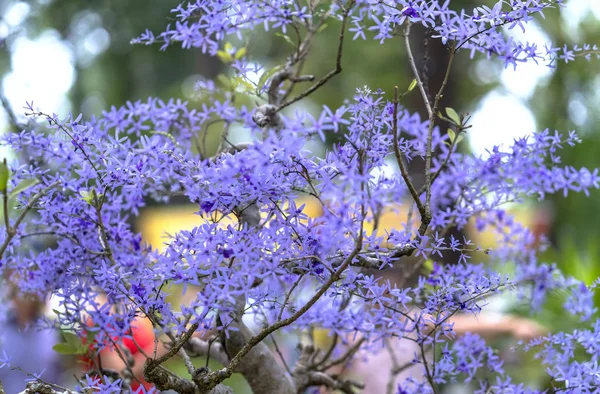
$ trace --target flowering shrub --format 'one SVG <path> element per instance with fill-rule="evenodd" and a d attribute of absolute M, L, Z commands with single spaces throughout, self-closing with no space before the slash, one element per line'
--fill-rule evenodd
<path fill-rule="evenodd" d="M 444 383 L 477 380 L 477 393 L 535 393 L 505 373 L 500 356 L 475 333 L 456 338 L 450 318 L 457 313 L 479 315 L 490 295 L 515 290 L 533 311 L 540 309 L 552 291 L 566 294 L 565 308 L 591 327 L 571 333 L 551 333 L 522 346 L 541 360 L 556 392 L 593 393 L 600 382 L 598 320 L 592 298 L 595 291 L 536 258 L 537 239 L 505 211 L 506 204 L 556 193 L 585 192 L 598 187 L 598 172 L 561 165 L 559 150 L 581 142 L 575 134 L 545 130 L 514 141 L 508 148 L 492 147 L 484 157 L 456 151 L 469 125 L 469 117 L 439 106 L 455 56 L 487 56 L 514 67 L 531 60 L 554 68 L 558 62 L 597 56 L 598 47 L 589 45 L 543 49 L 510 37 L 510 28 L 526 30 L 529 21 L 561 7 L 563 0 L 511 0 L 469 10 L 452 10 L 450 1 L 400 0 L 349 0 L 296 2 L 288 0 L 198 0 L 173 9 L 175 23 L 159 35 L 147 31 L 132 43 L 193 48 L 221 59 L 231 72 L 215 81 L 199 81 L 197 88 L 208 101 L 199 108 L 179 100 L 162 101 L 154 98 L 111 109 L 90 120 L 46 114 L 29 102 L 25 114 L 38 121 L 33 127 L 2 137 L 2 144 L 17 152 L 18 159 L 0 168 L 0 189 L 4 197 L 5 228 L 0 249 L 3 270 L 10 270 L 23 292 L 55 297 L 61 304 L 55 324 L 70 333 L 61 349 L 77 355 L 91 351 L 80 338 L 91 335 L 96 343 L 116 346 L 127 368 L 114 375 L 96 364 L 75 390 L 60 388 L 36 376 L 28 392 L 130 392 L 133 365 L 121 343 L 131 336 L 131 323 L 137 316 L 148 318 L 168 350 L 164 355 L 148 354 L 143 377 L 159 389 L 185 393 L 231 393 L 223 381 L 235 372 L 241 373 L 255 393 L 294 393 L 318 386 L 347 393 L 360 392 L 363 383 L 344 378 L 335 367 L 355 360 L 358 351 L 379 352 L 388 338 L 415 343 L 418 350 L 408 364 L 418 366 L 420 380 L 412 376 L 393 389 L 399 393 L 439 393 Z M 343 44 L 350 35 L 352 39 L 403 40 L 415 80 L 405 89 L 361 89 L 339 109 L 324 108 L 318 116 L 287 108 L 305 99 L 342 71 Z M 151 200 L 164 203 L 180 195 L 198 206 L 199 227 L 172 235 L 162 252 L 145 245 L 126 220 Z M 443 82 L 431 95 L 411 54 L 410 25 L 422 25 L 447 46 L 449 61 Z M 261 71 L 246 48 L 230 44 L 258 26 L 294 44 L 284 65 Z M 325 23 L 340 30 L 332 58 L 333 70 L 322 76 L 304 75 L 301 69 Z M 301 333 L 299 356 L 293 365 L 282 364 L 266 340 L 277 331 Z M 382 210 L 400 201 L 410 201 L 408 220 L 386 234 L 366 230 L 379 220 Z M 452 228 L 463 229 L 469 223 L 497 234 L 498 246 L 493 251 L 449 234 Z M 323 139 L 333 133 L 341 140 L 320 158 L 303 148 L 310 139 Z M 207 127 L 221 124 L 222 147 L 209 157 L 205 144 Z M 420 94 L 427 117 L 408 112 L 400 103 L 405 94 Z M 317 199 L 324 214 L 310 219 L 295 200 L 301 195 Z M 253 143 L 234 145 L 227 137 L 232 125 L 252 131 Z M 312 341 L 313 328 L 325 328 L 332 337 L 330 349 L 318 349 Z M 163 367 L 165 360 L 182 357 L 190 376 L 177 376 Z M 413 160 L 424 162 L 424 183 L 417 185 L 406 166 Z M 167 298 L 178 284 L 191 298 L 176 309 Z M 195 368 L 193 357 L 213 358 L 223 364 L 221 369 Z M 396 282 L 369 275 L 367 269 L 402 272 Z M 39 237 L 52 237 L 51 247 L 31 253 L 31 244 Z M 510 263 L 516 267 L 510 274 L 497 272 L 491 267 Z M 458 262 L 441 260 L 443 251 L 457 252 Z M 256 106 L 239 105 L 239 97 L 251 97 Z M 391 157 L 399 171 L 386 171 Z M 10 368 L 10 357 L 3 356 L 3 368 Z M 107 303 L 99 303 L 98 294 L 106 294 Z M 574 356 L 581 349 L 586 357 Z"/>

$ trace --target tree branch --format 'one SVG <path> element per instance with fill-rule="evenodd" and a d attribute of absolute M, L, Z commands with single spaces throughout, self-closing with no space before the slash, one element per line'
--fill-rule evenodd
<path fill-rule="evenodd" d="M 279 321 L 263 329 L 260 333 L 249 338 L 245 344 L 239 349 L 228 365 L 220 370 L 212 372 L 206 375 L 202 382 L 201 389 L 206 390 L 210 390 L 225 379 L 231 376 L 235 370 L 239 367 L 243 359 L 247 355 L 270 334 L 293 323 L 309 310 L 341 276 L 362 249 L 365 212 L 365 207 L 363 204 L 361 208 L 362 214 L 359 232 L 355 242 L 355 247 L 344 260 L 340 267 L 332 274 L 324 285 L 315 293 L 311 299 L 290 317 Z M 361 158 L 360 172 L 364 172 Z M 248 329 L 242 324 L 239 329 Z M 270 357 L 273 357 L 269 350 Z"/>
<path fill-rule="evenodd" d="M 404 36 L 408 59 L 412 70 L 417 82 L 418 87 L 422 97 L 430 120 L 433 119 L 435 111 L 433 110 L 429 101 L 429 98 L 424 85 L 421 79 L 420 74 L 416 66 L 415 60 L 411 50 L 410 41 L 410 31 L 411 23 L 407 22 Z"/>
<path fill-rule="evenodd" d="M 342 20 L 336 57 L 336 64 L 334 69 L 329 72 L 312 86 L 298 95 L 282 103 L 277 108 L 277 112 L 292 104 L 306 97 L 318 89 L 329 81 L 333 77 L 342 71 L 341 63 L 343 51 L 343 46 L 347 21 L 350 12 L 355 4 L 355 0 L 352 0 L 348 5 L 343 15 Z"/>
<path fill-rule="evenodd" d="M 6 228 L 7 235 L 4 241 L 0 247 L 0 258 L 2 258 L 7 248 L 11 241 L 17 233 L 18 228 L 26 216 L 28 212 L 32 209 L 37 201 L 42 197 L 48 193 L 54 188 L 61 184 L 61 181 L 56 181 L 47 187 L 43 189 L 31 198 L 13 225 Z M 6 211 L 5 215 L 9 213 Z"/>
<path fill-rule="evenodd" d="M 423 204 L 417 191 L 410 178 L 410 176 L 402 158 L 399 146 L 398 129 L 398 108 L 399 104 L 398 89 L 396 85 L 394 88 L 393 115 L 393 126 L 392 130 L 393 138 L 393 147 L 395 156 L 403 178 L 418 209 L 421 216 L 421 224 L 425 219 L 427 210 Z"/>

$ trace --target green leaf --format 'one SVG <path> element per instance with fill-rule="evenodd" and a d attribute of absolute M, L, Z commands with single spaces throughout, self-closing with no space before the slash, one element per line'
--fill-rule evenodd
<path fill-rule="evenodd" d="M 91 205 L 93 204 L 94 195 L 94 191 L 90 192 L 89 191 L 81 190 L 80 193 L 81 196 L 84 201 Z"/>
<path fill-rule="evenodd" d="M 461 134 L 459 134 L 455 143 L 456 145 L 460 143 L 464 138 L 464 136 L 461 132 Z"/>
<path fill-rule="evenodd" d="M 67 343 L 75 348 L 79 348 L 79 347 L 83 346 L 82 340 L 81 337 L 77 336 L 77 335 L 70 332 L 63 332 L 63 336 L 66 342 Z"/>
<path fill-rule="evenodd" d="M 233 45 L 229 42 L 225 42 L 224 47 L 224 49 L 225 51 L 230 53 L 233 49 Z"/>
<path fill-rule="evenodd" d="M 429 273 L 433 272 L 434 267 L 434 263 L 433 260 L 429 259 L 427 259 L 424 263 L 424 265 L 423 265 L 426 272 Z"/>
<path fill-rule="evenodd" d="M 325 22 L 317 31 L 317 33 L 320 33 L 325 30 L 328 26 Z"/>
<path fill-rule="evenodd" d="M 415 79 L 413 79 L 408 88 L 407 93 L 412 91 L 417 85 L 417 80 Z"/>
<path fill-rule="evenodd" d="M 94 342 L 96 336 L 98 335 L 99 331 L 94 331 L 88 330 L 86 333 L 87 340 L 91 343 Z"/>
<path fill-rule="evenodd" d="M 93 206 L 97 206 L 95 205 L 99 203 L 101 204 L 104 197 L 104 195 L 102 194 L 98 194 L 95 189 L 92 188 L 90 191 L 82 190 L 80 192 L 82 199 L 83 200 L 89 204 Z"/>
<path fill-rule="evenodd" d="M 232 83 L 230 79 L 225 75 L 223 74 L 219 74 L 217 77 L 218 80 L 223 84 L 226 89 L 231 89 L 232 87 Z"/>
<path fill-rule="evenodd" d="M 78 354 L 78 349 L 67 343 L 58 343 L 53 346 L 53 350 L 58 353 L 60 354 L 67 355 L 73 355 Z"/>
<path fill-rule="evenodd" d="M 225 51 L 224 51 L 221 50 L 217 51 L 217 57 L 224 63 L 231 63 L 233 59 L 230 53 Z"/>
<path fill-rule="evenodd" d="M 10 173 L 7 163 L 6 159 L 4 159 L 0 165 L 0 192 L 6 192 Z"/>
<path fill-rule="evenodd" d="M 31 179 L 26 179 L 22 181 L 16 186 L 12 189 L 9 195 L 11 199 L 12 198 L 15 197 L 20 193 L 40 183 L 40 180 L 36 178 L 29 178 Z"/>
<path fill-rule="evenodd" d="M 278 36 L 282 38 L 288 43 L 293 46 L 295 46 L 296 45 L 292 39 L 288 36 L 282 33 L 278 33 L 280 32 L 276 33 L 276 36 Z"/>
<path fill-rule="evenodd" d="M 446 109 L 446 113 L 449 119 L 450 118 L 456 125 L 460 126 L 461 125 L 461 121 L 459 116 L 455 110 L 451 108 L 447 107 Z"/>
<path fill-rule="evenodd" d="M 65 342 L 56 345 L 63 345 L 59 346 L 59 350 L 54 349 L 60 353 L 61 351 L 70 352 L 61 354 L 76 354 L 82 355 L 87 353 L 91 342 L 86 344 L 83 343 L 83 339 L 79 336 L 71 332 L 67 331 L 63 331 L 62 334 L 65 340 Z"/>
<path fill-rule="evenodd" d="M 456 134 L 455 133 L 452 129 L 448 129 L 447 133 L 448 133 L 451 142 L 455 142 L 454 141 L 456 137 Z"/>
<path fill-rule="evenodd" d="M 241 47 L 235 54 L 235 59 L 238 60 L 245 56 L 247 52 L 247 49 L 245 47 Z"/>
<path fill-rule="evenodd" d="M 277 72 L 281 70 L 285 66 L 281 65 L 279 65 L 269 70 L 264 72 L 261 76 L 258 83 L 258 87 L 259 91 L 263 87 L 267 80 Z"/>
<path fill-rule="evenodd" d="M 240 82 L 250 90 L 252 90 L 254 87 L 254 85 L 253 85 L 249 82 L 245 80 L 243 80 Z"/>
<path fill-rule="evenodd" d="M 242 93 L 250 92 L 254 91 L 255 87 L 255 86 L 251 84 L 251 83 L 240 78 L 237 82 L 238 82 L 237 89 L 239 91 Z"/>

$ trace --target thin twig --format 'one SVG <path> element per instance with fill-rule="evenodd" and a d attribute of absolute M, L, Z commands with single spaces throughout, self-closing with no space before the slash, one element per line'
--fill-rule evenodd
<path fill-rule="evenodd" d="M 431 192 L 432 180 L 431 168 L 432 156 L 432 148 L 433 130 L 435 123 L 434 121 L 438 111 L 439 105 L 449 78 L 449 77 L 456 51 L 454 46 L 451 46 L 448 63 L 443 81 L 435 97 L 433 108 L 433 114 L 429 121 L 428 135 L 427 142 L 425 162 L 425 170 L 426 200 L 425 204 L 427 217 L 429 221 L 431 216 L 430 209 Z"/>
<path fill-rule="evenodd" d="M 3 92 L 0 92 L 0 101 L 4 110 L 8 117 L 9 122 L 12 127 L 16 131 L 23 127 L 18 121 L 15 114 L 12 109 L 6 97 Z"/>
<path fill-rule="evenodd" d="M 280 358 L 284 367 L 289 374 L 292 375 L 292 372 L 286 360 L 277 343 L 273 336 L 271 335 L 270 337 L 276 351 L 276 352 Z"/>
<path fill-rule="evenodd" d="M 245 344 L 231 360 L 228 366 L 205 375 L 202 381 L 204 385 L 201 389 L 209 391 L 225 379 L 231 376 L 242 360 L 256 345 L 264 340 L 267 336 L 276 331 L 293 323 L 306 313 L 329 289 L 335 282 L 339 280 L 342 274 L 350 265 L 353 260 L 361 250 L 363 245 L 363 239 L 364 225 L 366 213 L 364 204 L 361 205 L 361 216 L 359 232 L 355 242 L 355 247 L 348 255 L 340 266 L 330 277 L 327 281 L 310 299 L 307 303 L 300 308 L 290 317 L 275 323 L 265 328 L 259 333 L 248 340 Z M 361 175 L 364 171 L 364 164 L 361 156 L 359 171 Z M 364 181 L 361 186 L 364 188 Z"/>
<path fill-rule="evenodd" d="M 191 337 L 196 330 L 199 326 L 198 323 L 193 323 L 190 327 L 182 336 L 178 342 L 174 343 L 172 348 L 159 358 L 148 361 L 146 367 L 148 372 L 150 372 L 157 367 L 172 357 L 179 352 L 179 351 Z"/>
<path fill-rule="evenodd" d="M 363 336 L 358 341 L 349 348 L 344 354 L 337 358 L 325 364 L 319 368 L 320 371 L 324 371 L 334 366 L 341 364 L 345 362 L 353 356 L 359 349 L 366 340 Z"/>
<path fill-rule="evenodd" d="M 394 394 L 394 383 L 397 375 L 396 371 L 400 368 L 400 366 L 395 353 L 388 339 L 384 339 L 384 342 L 386 349 L 390 356 L 392 363 L 392 368 L 390 372 L 390 377 L 387 384 L 386 389 L 387 394 Z"/>
<path fill-rule="evenodd" d="M 3 197 L 3 211 L 5 226 L 6 232 L 9 233 L 10 227 L 9 215 L 8 202 L 8 192 L 5 188 L 2 193 Z M 4 160 L 4 165 L 6 165 L 6 160 Z"/>
<path fill-rule="evenodd" d="M 280 104 L 276 109 L 279 111 L 296 102 L 306 97 L 318 89 L 329 81 L 333 77 L 342 71 L 341 63 L 343 51 L 343 46 L 347 21 L 350 12 L 356 1 L 352 0 L 348 5 L 346 10 L 343 15 L 342 20 L 337 51 L 336 58 L 336 65 L 334 69 L 329 72 L 312 86 L 303 92 L 292 98 Z"/>
<path fill-rule="evenodd" d="M 433 380 L 433 376 L 430 371 L 429 364 L 426 358 L 425 350 L 423 341 L 419 341 L 418 343 L 424 367 L 425 367 L 426 377 L 431 387 L 434 394 L 438 393 L 435 383 Z M 417 323 L 415 327 L 417 332 L 417 334 L 419 337 L 421 336 L 419 327 L 419 323 Z M 435 352 L 435 348 L 433 351 Z"/>
<path fill-rule="evenodd" d="M 432 119 L 434 115 L 434 112 L 430 103 L 429 98 L 424 85 L 422 81 L 413 56 L 410 44 L 410 30 L 411 24 L 407 23 L 404 36 L 408 59 L 414 75 L 417 81 L 417 84 L 425 105 L 429 118 Z"/>
<path fill-rule="evenodd" d="M 103 221 L 102 214 L 102 207 L 105 196 L 103 195 L 99 199 L 95 194 L 95 207 L 100 235 L 102 246 L 106 253 L 106 256 L 114 267 L 117 264 L 113 254 L 111 246 L 110 246 L 106 228 Z"/>
<path fill-rule="evenodd" d="M 4 253 L 12 239 L 13 239 L 17 232 L 18 228 L 26 216 L 28 212 L 32 209 L 37 201 L 51 190 L 61 184 L 61 181 L 56 181 L 47 187 L 43 189 L 31 198 L 13 225 L 6 228 L 7 236 L 4 241 L 0 248 L 0 258 L 2 258 Z"/>
<path fill-rule="evenodd" d="M 98 169 L 84 148 L 83 143 L 78 143 L 77 141 L 64 125 L 60 123 L 57 119 L 43 112 L 39 111 L 34 111 L 30 113 L 26 113 L 27 116 L 40 116 L 45 117 L 47 121 L 51 124 L 53 124 L 61 130 L 68 136 L 78 149 L 80 149 L 84 157 L 94 170 L 98 177 L 98 182 L 101 183 L 103 178 Z"/>
<path fill-rule="evenodd" d="M 410 176 L 402 158 L 402 154 L 399 147 L 398 128 L 398 113 L 399 99 L 398 88 L 396 85 L 394 88 L 393 115 L 393 126 L 392 130 L 393 138 L 393 147 L 395 156 L 403 178 L 410 192 L 413 199 L 416 204 L 421 215 L 422 221 L 425 216 L 426 209 L 422 202 L 416 189 L 410 178 Z"/>
<path fill-rule="evenodd" d="M 278 315 L 277 321 L 281 321 L 285 308 L 290 298 L 292 293 L 297 286 L 298 286 L 304 275 L 303 273 L 294 283 L 287 294 Z"/>
<path fill-rule="evenodd" d="M 333 353 L 333 352 L 337 346 L 339 338 L 339 335 L 336 333 L 334 333 L 330 347 L 328 349 L 322 357 L 320 361 L 316 362 L 312 368 L 317 369 L 326 362 L 327 362 Z"/>

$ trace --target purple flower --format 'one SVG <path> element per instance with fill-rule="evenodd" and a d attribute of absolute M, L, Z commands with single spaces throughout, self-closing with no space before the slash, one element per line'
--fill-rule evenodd
<path fill-rule="evenodd" d="M 595 286 L 587 286 L 538 259 L 539 239 L 505 210 L 507 205 L 557 194 L 580 193 L 590 195 L 600 187 L 599 170 L 562 165 L 560 149 L 582 142 L 576 134 L 542 131 L 477 156 L 454 147 L 447 134 L 425 117 L 391 100 L 388 89 L 362 87 L 338 108 L 297 105 L 295 112 L 286 108 L 318 89 L 329 89 L 328 77 L 307 85 L 299 67 L 325 23 L 345 26 L 358 39 L 392 40 L 408 23 L 421 25 L 459 55 L 463 52 L 497 59 L 507 67 L 533 62 L 549 65 L 595 54 L 598 49 L 590 44 L 542 48 L 506 35 L 504 29 L 527 29 L 531 20 L 562 1 L 554 0 L 499 1 L 469 10 L 451 9 L 451 1 L 411 0 L 330 1 L 325 7 L 284 0 L 201 0 L 181 4 L 172 10 L 173 23 L 157 34 L 146 30 L 133 43 L 175 45 L 224 59 L 227 78 L 197 82 L 196 89 L 203 94 L 201 103 L 153 98 L 110 108 L 94 119 L 43 113 L 27 103 L 25 109 L 32 122 L 26 131 L 2 134 L 0 145 L 16 154 L 8 169 L 7 189 L 15 191 L 18 209 L 7 218 L 2 261 L 20 291 L 41 296 L 51 295 L 60 306 L 56 324 L 82 335 L 92 332 L 99 349 L 131 337 L 131 324 L 144 315 L 152 321 L 156 338 L 186 338 L 191 327 L 215 333 L 206 349 L 236 351 L 242 348 L 266 356 L 270 350 L 262 340 L 276 332 L 295 333 L 325 329 L 336 339 L 330 351 L 305 357 L 310 345 L 301 349 L 300 360 L 313 360 L 295 372 L 314 364 L 317 383 L 342 384 L 320 357 L 340 358 L 348 348 L 355 355 L 382 352 L 382 345 L 395 338 L 416 347 L 408 352 L 419 372 L 398 385 L 398 394 L 439 392 L 437 385 L 486 378 L 474 384 L 475 392 L 535 392 L 511 381 L 499 353 L 474 332 L 457 337 L 452 318 L 457 314 L 477 316 L 485 312 L 490 297 L 514 291 L 520 304 L 531 312 L 544 308 L 551 294 L 564 295 L 564 308 L 578 319 L 579 329 L 553 333 L 521 346 L 540 360 L 551 380 L 585 391 L 599 385 L 600 325 L 594 300 Z M 196 227 L 166 234 L 163 245 L 146 245 L 130 224 L 147 204 L 167 204 L 175 198 L 199 205 Z M 253 47 L 235 49 L 231 42 L 243 43 L 256 29 L 286 38 L 289 32 L 301 32 L 298 40 L 310 40 L 289 52 L 283 65 L 271 70 L 250 62 Z M 199 154 L 198 136 L 222 126 L 224 135 L 234 127 L 263 137 L 236 149 L 228 145 L 212 157 Z M 115 376 L 99 379 L 97 371 L 80 383 L 80 389 L 103 393 L 121 393 L 127 381 Z M 497 241 L 493 251 L 469 238 L 448 235 L 448 229 L 463 229 L 472 222 L 476 231 L 490 231 Z M 234 369 L 198 371 L 195 380 L 179 377 L 191 388 L 207 373 L 207 382 L 220 383 Z M 384 228 L 380 219 L 400 206 L 411 208 L 410 220 L 396 220 L 390 228 Z M 330 131 L 340 140 L 321 155 L 306 150 L 314 140 L 324 142 Z M 416 177 L 398 170 L 425 161 L 430 172 Z M 174 288 L 186 295 L 176 309 L 168 299 Z M 252 119 L 264 109 L 270 120 L 259 125 Z M 267 368 L 239 364 L 235 371 L 262 371 Z M 401 272 L 399 280 L 385 279 L 380 273 Z M 182 350 L 203 352 L 204 347 L 187 345 Z M 228 360 L 252 360 L 232 353 Z M 320 214 L 309 218 L 312 203 Z M 308 382 L 300 377 L 282 383 Z M 0 366 L 10 365 L 4 353 Z M 42 235 L 52 242 L 39 242 Z"/>

